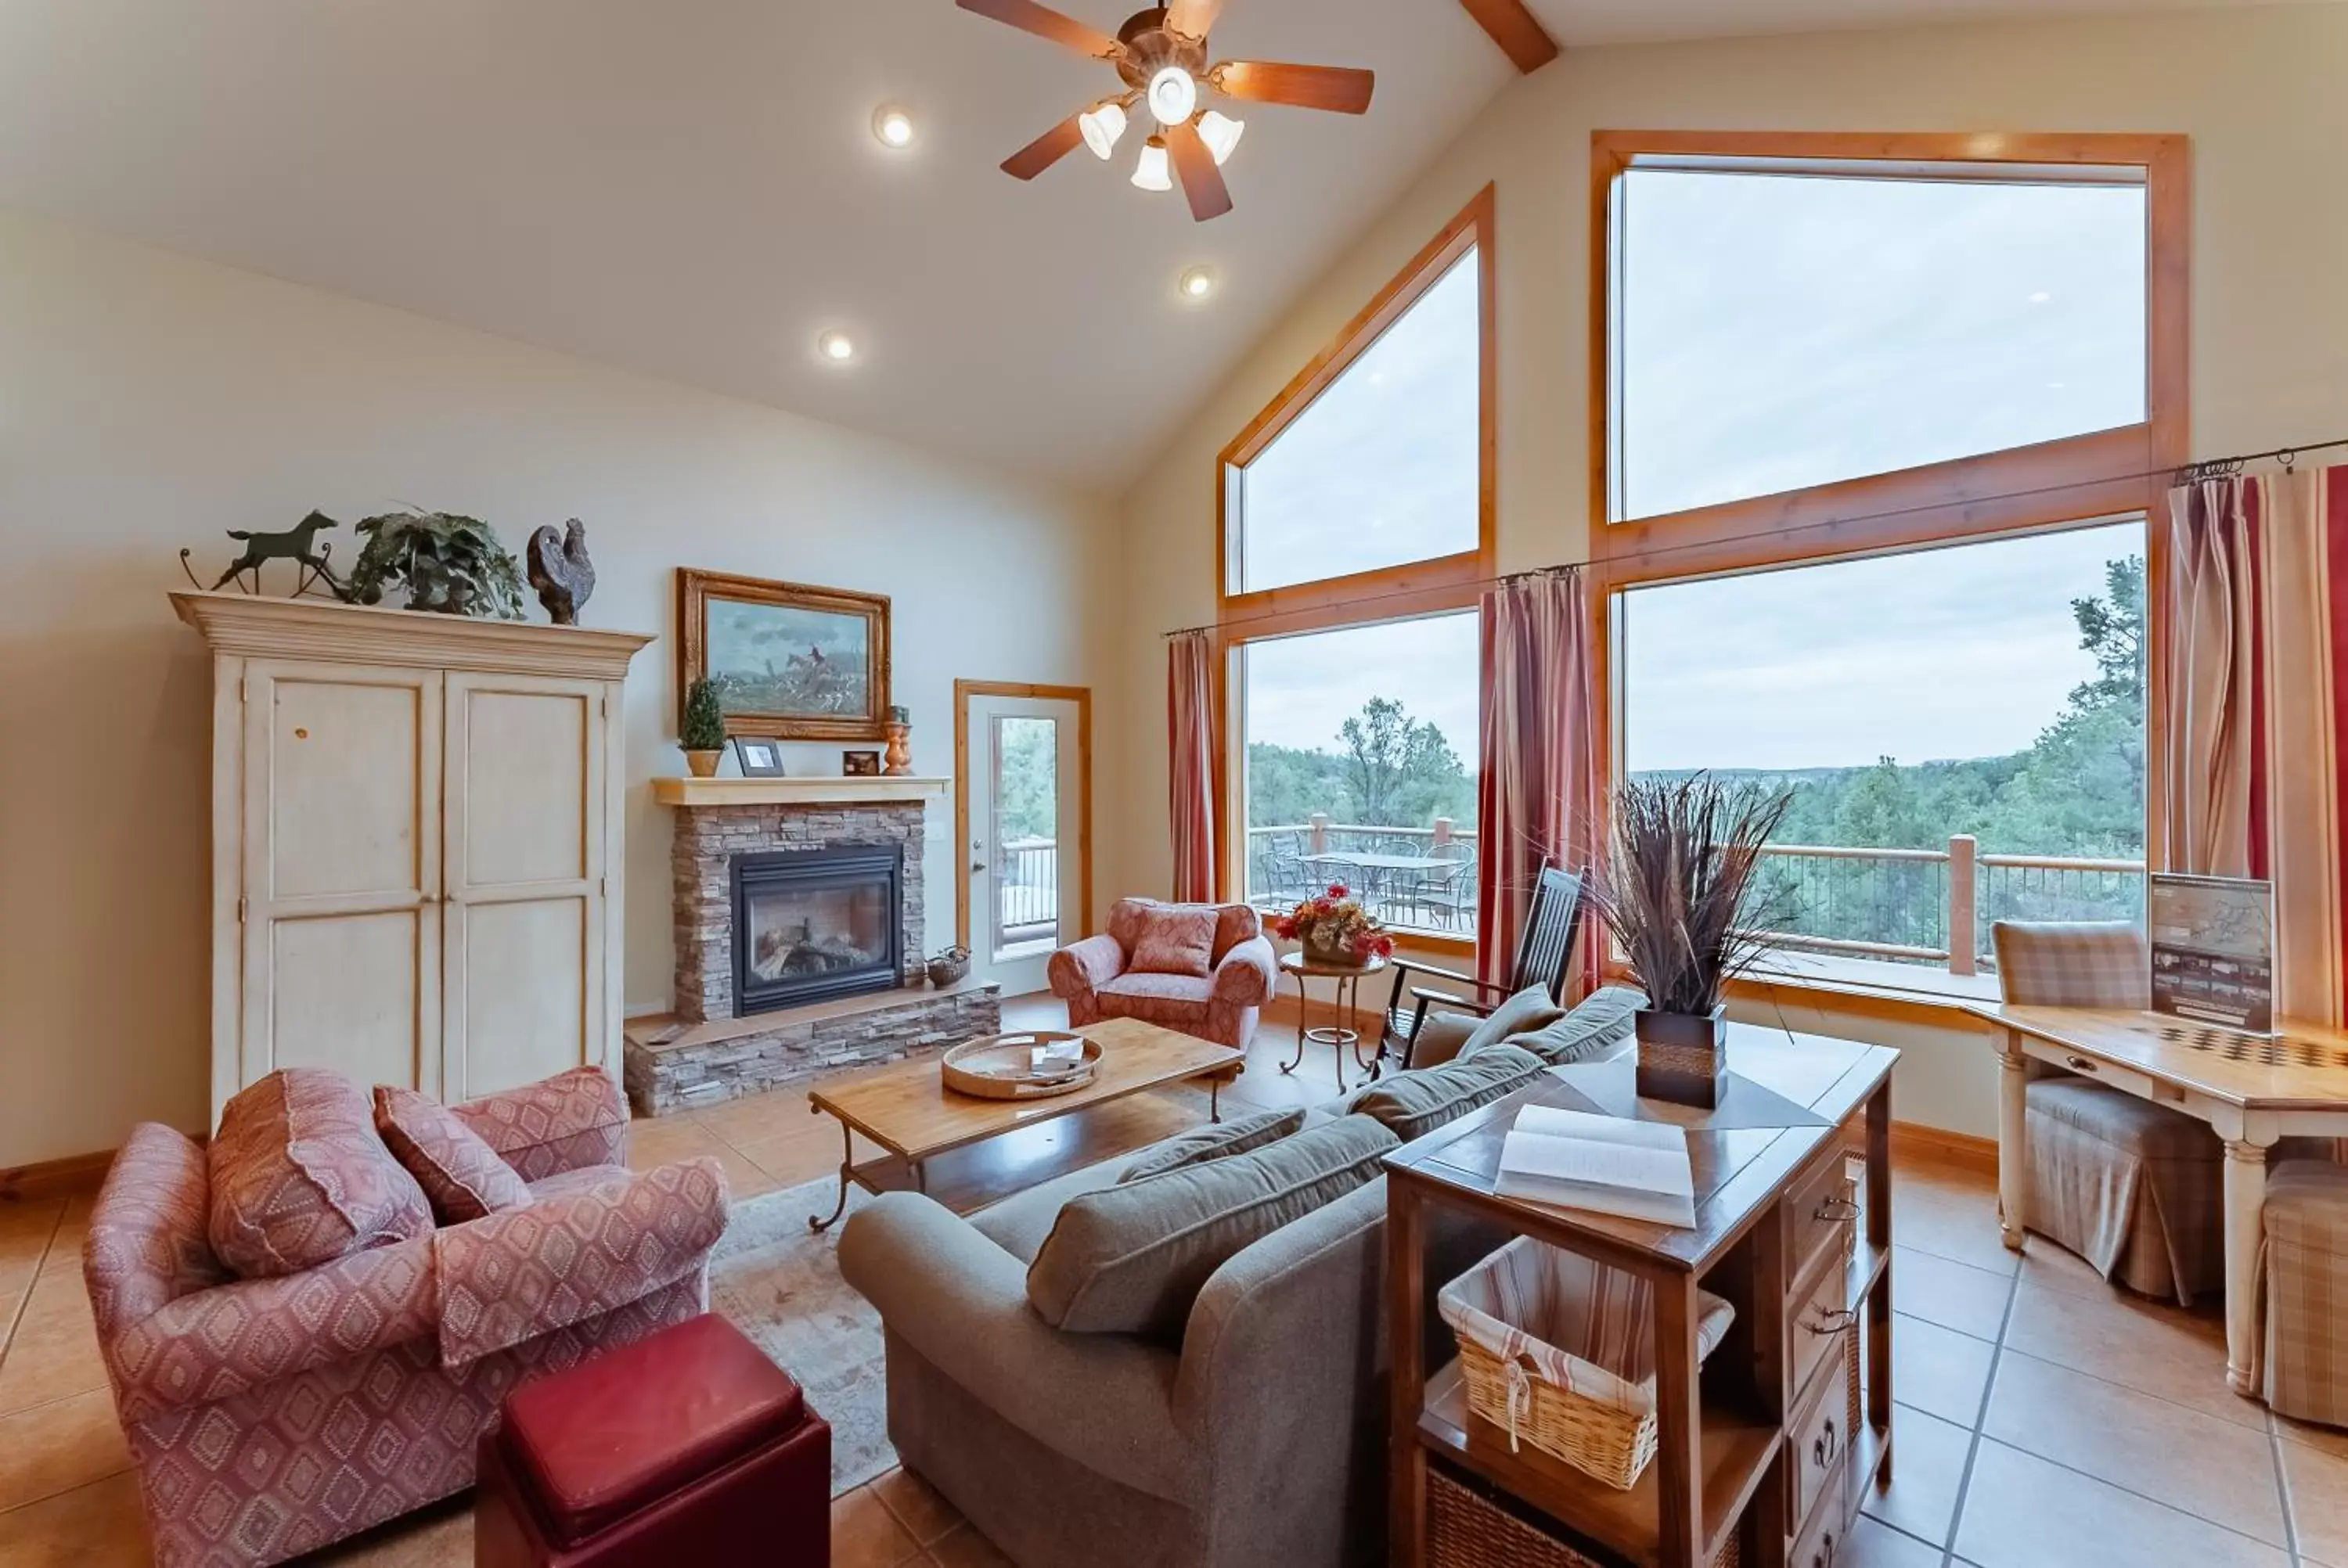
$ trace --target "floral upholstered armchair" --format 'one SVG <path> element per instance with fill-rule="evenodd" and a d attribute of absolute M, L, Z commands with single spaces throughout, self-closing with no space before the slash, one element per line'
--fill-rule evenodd
<path fill-rule="evenodd" d="M 705 1157 L 633 1173 L 623 1164 L 627 1112 L 608 1075 L 592 1067 L 453 1109 L 406 1095 L 475 1158 L 451 1185 L 411 1175 L 407 1150 L 386 1169 L 395 1133 L 375 1137 L 365 1091 L 316 1069 L 275 1072 L 232 1099 L 211 1150 L 160 1123 L 137 1127 L 109 1173 L 89 1225 L 83 1266 L 118 1414 L 136 1461 L 156 1560 L 162 1566 L 271 1563 L 310 1551 L 472 1485 L 477 1441 L 517 1381 L 565 1368 L 705 1310 L 707 1255 L 727 1222 L 723 1171 Z M 457 1224 L 439 1216 L 493 1175 L 486 1213 Z M 239 1112 L 256 1093 L 269 1100 L 269 1119 Z"/>
<path fill-rule="evenodd" d="M 1275 950 L 1262 933 L 1260 913 L 1247 905 L 1169 904 L 1144 898 L 1125 898 L 1111 907 L 1107 931 L 1054 953 L 1046 968 L 1052 991 L 1066 1002 L 1072 1029 L 1116 1017 L 1131 1017 L 1243 1050 L 1252 1040 L 1260 1009 L 1272 999 L 1278 971 Z"/>

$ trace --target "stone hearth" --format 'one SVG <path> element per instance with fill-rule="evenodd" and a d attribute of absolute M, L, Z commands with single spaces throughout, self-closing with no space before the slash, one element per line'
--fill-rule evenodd
<path fill-rule="evenodd" d="M 922 874 L 926 802 L 946 793 L 943 779 L 656 780 L 654 799 L 676 809 L 672 855 L 675 961 L 673 1014 L 631 1020 L 625 1031 L 625 1083 L 639 1112 L 654 1114 L 772 1089 L 836 1069 L 882 1063 L 1000 1030 L 998 987 L 975 981 L 932 990 L 922 976 L 927 907 Z M 891 844 L 902 848 L 902 988 L 737 1018 L 734 989 L 732 866 L 736 856 Z"/>

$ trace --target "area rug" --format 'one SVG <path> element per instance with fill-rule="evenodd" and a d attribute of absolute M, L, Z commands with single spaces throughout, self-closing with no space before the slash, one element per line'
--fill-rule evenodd
<path fill-rule="evenodd" d="M 725 1234 L 712 1253 L 710 1304 L 798 1382 L 809 1407 L 830 1425 L 832 1435 L 832 1494 L 837 1497 L 885 1472 L 899 1462 L 886 1433 L 883 1335 L 878 1313 L 840 1277 L 836 1256 L 838 1225 L 819 1235 L 808 1231 L 808 1218 L 830 1213 L 838 1196 L 838 1178 L 829 1176 L 736 1204 Z M 848 1214 L 871 1200 L 860 1189 L 850 1190 Z"/>

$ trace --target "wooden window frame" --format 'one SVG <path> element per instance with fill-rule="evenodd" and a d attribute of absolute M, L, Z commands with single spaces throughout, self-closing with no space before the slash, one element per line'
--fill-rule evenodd
<path fill-rule="evenodd" d="M 1301 633 L 1365 626 L 1476 609 L 1495 561 L 1497 518 L 1496 189 L 1488 184 L 1222 449 L 1217 458 L 1215 524 L 1217 692 L 1220 733 L 1217 895 L 1227 900 L 1244 896 L 1246 824 L 1243 652 L 1248 643 Z M 1234 594 L 1240 544 L 1234 527 L 1240 472 L 1255 459 L 1472 249 L 1476 251 L 1478 280 L 1478 543 L 1470 550 L 1322 579 Z M 1473 939 L 1411 932 L 1408 945 L 1434 950 L 1472 954 Z"/>
<path fill-rule="evenodd" d="M 2170 569 L 2163 518 L 2169 473 L 2189 460 L 2190 138 L 2165 134 L 1673 132 L 1595 130 L 1591 162 L 1588 552 L 1595 621 L 1594 722 L 1605 742 L 1609 781 L 1620 781 L 1625 763 L 1621 594 L 1632 588 L 1993 539 L 2144 517 L 2147 527 L 2147 866 L 2161 869 L 2151 825 L 2164 815 L 2167 628 L 2159 612 Z M 1916 166 L 2141 168 L 2147 194 L 2147 418 L 2132 425 L 1627 522 L 1612 522 L 1616 180 L 1644 154 L 1681 160 L 1810 159 Z M 1601 794 L 1598 841 L 1611 830 Z"/>
<path fill-rule="evenodd" d="M 972 700 L 987 697 L 1071 702 L 1077 708 L 1079 906 L 1075 940 L 1093 935 L 1093 840 L 1094 836 L 1092 692 L 1088 686 L 956 679 L 954 682 L 953 746 L 954 766 L 953 828 L 956 851 L 955 896 L 956 944 L 966 950 L 974 950 L 971 872 L 971 801 L 972 748 L 969 718 Z"/>

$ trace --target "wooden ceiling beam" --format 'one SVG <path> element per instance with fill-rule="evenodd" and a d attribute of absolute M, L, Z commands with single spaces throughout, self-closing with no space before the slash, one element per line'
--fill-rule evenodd
<path fill-rule="evenodd" d="M 1463 6 L 1506 53 L 1522 73 L 1532 73 L 1556 57 L 1560 49 L 1523 0 L 1460 0 Z"/>

